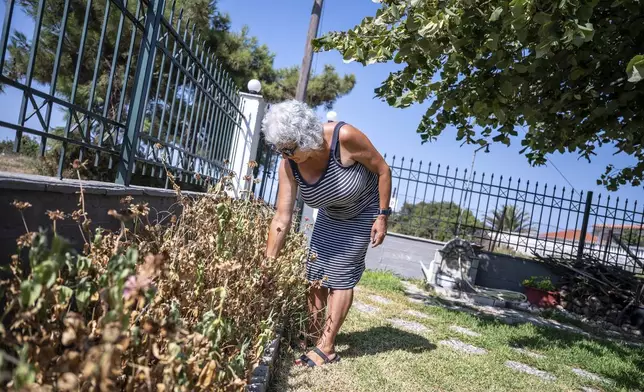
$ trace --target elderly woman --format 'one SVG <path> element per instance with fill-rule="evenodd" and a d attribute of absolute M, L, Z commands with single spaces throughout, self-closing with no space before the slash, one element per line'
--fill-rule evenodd
<path fill-rule="evenodd" d="M 298 186 L 305 204 L 319 210 L 310 243 L 311 256 L 307 263 L 307 280 L 311 282 L 308 303 L 310 314 L 309 335 L 318 340 L 311 351 L 299 358 L 296 364 L 312 367 L 339 361 L 340 357 L 335 351 L 335 339 L 352 303 L 353 289 L 359 281 L 365 268 L 365 258 L 369 243 L 374 247 L 382 244 L 387 232 L 387 219 L 390 214 L 391 172 L 386 162 L 364 134 L 353 126 L 340 122 L 321 123 L 311 109 L 301 102 L 291 100 L 271 106 L 263 121 L 264 137 L 283 157 L 279 170 L 279 193 L 277 199 L 277 211 L 270 228 L 267 246 L 267 257 L 277 257 L 289 232 Z M 321 318 L 326 308 L 326 319 Z"/>

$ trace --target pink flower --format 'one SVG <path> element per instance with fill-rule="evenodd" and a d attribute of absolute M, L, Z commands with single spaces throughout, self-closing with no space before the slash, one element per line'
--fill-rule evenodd
<path fill-rule="evenodd" d="M 149 277 L 144 277 L 133 275 L 128 278 L 125 284 L 124 291 L 124 297 L 126 301 L 138 295 L 143 292 L 147 291 L 152 281 Z"/>

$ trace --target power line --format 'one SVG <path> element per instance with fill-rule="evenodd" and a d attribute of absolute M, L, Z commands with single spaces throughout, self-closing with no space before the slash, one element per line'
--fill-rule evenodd
<path fill-rule="evenodd" d="M 577 191 L 575 187 L 567 178 L 562 172 L 550 159 L 546 158 L 547 163 L 551 165 L 561 176 L 572 188 L 574 192 L 578 192 Z"/>

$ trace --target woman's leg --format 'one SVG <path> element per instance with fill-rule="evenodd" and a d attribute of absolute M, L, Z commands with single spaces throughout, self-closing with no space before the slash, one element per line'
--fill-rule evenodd
<path fill-rule="evenodd" d="M 335 339 L 347 315 L 352 303 L 353 297 L 353 289 L 337 290 L 339 289 L 330 289 L 327 302 L 327 312 L 322 335 L 318 341 L 316 346 L 332 360 L 335 356 Z M 324 362 L 322 358 L 313 351 L 311 351 L 306 355 L 318 365 L 322 365 Z"/>
<path fill-rule="evenodd" d="M 341 290 L 335 289 L 331 289 L 328 298 L 328 308 L 327 315 L 322 335 L 316 346 L 328 355 L 335 353 L 335 339 L 345 319 L 352 304 L 353 298 L 353 289 L 347 289 Z"/>
<path fill-rule="evenodd" d="M 329 293 L 329 289 L 322 287 L 317 287 L 311 286 L 308 297 L 309 318 L 308 329 L 308 337 L 312 338 L 312 343 L 317 343 L 321 336 L 324 318 L 327 305 L 327 300 Z"/>

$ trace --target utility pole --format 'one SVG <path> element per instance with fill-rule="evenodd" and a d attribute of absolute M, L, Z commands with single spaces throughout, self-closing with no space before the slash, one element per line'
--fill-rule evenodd
<path fill-rule="evenodd" d="M 317 37 L 323 4 L 323 0 L 314 0 L 313 9 L 312 7 L 310 22 L 305 45 L 305 49 L 296 90 L 295 99 L 301 102 L 306 102 L 307 90 L 312 65 L 313 53 L 312 41 Z M 297 230 L 299 231 L 301 227 L 302 214 L 304 206 L 304 202 L 301 195 L 301 191 L 299 188 L 298 191 L 296 204 L 298 217 L 296 220 Z"/>
<path fill-rule="evenodd" d="M 324 0 L 314 0 L 309 27 L 306 40 L 304 55 L 301 66 L 299 78 L 296 91 L 295 99 L 305 103 L 306 100 L 306 93 L 311 70 L 313 55 L 313 51 L 312 42 L 317 36 L 322 8 Z"/>

